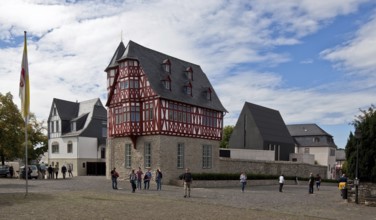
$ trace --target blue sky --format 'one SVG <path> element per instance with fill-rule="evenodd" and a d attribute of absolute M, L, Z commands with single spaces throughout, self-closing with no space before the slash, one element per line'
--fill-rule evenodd
<path fill-rule="evenodd" d="M 105 103 L 106 95 L 106 77 L 104 71 L 121 39 L 126 43 L 131 40 L 150 48 L 193 63 L 199 64 L 206 73 L 228 112 L 225 117 L 225 125 L 234 125 L 245 101 L 279 110 L 286 124 L 315 123 L 332 135 L 338 147 L 344 148 L 349 134 L 353 129 L 350 124 L 359 113 L 359 109 L 366 109 L 375 103 L 376 77 L 374 73 L 376 66 L 376 2 L 369 0 L 329 0 L 323 1 L 301 0 L 246 0 L 242 1 L 208 0 L 176 1 L 172 0 L 82 1 L 34 0 L 0 0 L 0 93 L 12 92 L 15 103 L 19 104 L 18 87 L 24 30 L 28 31 L 28 52 L 31 87 L 31 111 L 35 113 L 39 120 L 47 120 L 53 98 L 82 101 L 98 97 Z"/>

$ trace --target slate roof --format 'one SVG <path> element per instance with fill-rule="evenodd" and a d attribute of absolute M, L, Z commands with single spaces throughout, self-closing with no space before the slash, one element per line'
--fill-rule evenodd
<path fill-rule="evenodd" d="M 291 125 L 287 125 L 287 127 L 292 137 L 300 136 L 328 136 L 333 137 L 322 129 L 316 124 L 293 124 Z"/>
<path fill-rule="evenodd" d="M 291 135 L 295 140 L 298 145 L 302 147 L 336 147 L 335 142 L 334 144 L 333 136 L 326 132 L 316 124 L 294 124 L 292 125 L 287 125 L 287 127 Z M 319 141 L 313 141 L 313 138 L 319 138 Z"/>
<path fill-rule="evenodd" d="M 122 42 L 121 42 L 115 52 L 108 66 L 105 71 L 107 71 L 118 66 L 118 62 L 127 59 L 135 59 L 139 61 L 140 65 L 144 71 L 152 89 L 161 98 L 189 104 L 223 112 L 227 112 L 220 101 L 205 73 L 202 70 L 200 66 L 159 52 L 140 45 L 130 40 L 126 48 Z M 171 80 L 171 91 L 164 88 L 162 81 L 167 76 L 162 64 L 167 58 L 171 64 L 171 72 L 170 76 Z M 193 72 L 193 80 L 191 81 L 192 87 L 192 97 L 184 92 L 184 87 L 189 81 L 186 75 L 187 67 L 191 67 Z M 211 100 L 206 100 L 206 93 L 210 87 L 212 94 Z M 113 93 L 111 91 L 106 105 L 108 106 Z M 116 82 L 114 81 L 114 86 Z"/>
<path fill-rule="evenodd" d="M 287 129 L 283 119 L 279 111 L 258 105 L 252 103 L 246 102 L 244 106 L 251 112 L 254 121 L 259 129 L 260 133 L 264 140 L 294 144 L 294 141 Z"/>
<path fill-rule="evenodd" d="M 103 120 L 107 120 L 107 114 L 106 110 L 103 106 L 99 98 L 88 100 L 81 102 L 73 102 L 54 98 L 52 103 L 56 105 L 57 113 L 62 121 L 62 136 L 76 136 L 81 134 L 86 129 L 93 118 L 97 118 Z M 73 121 L 80 122 L 81 126 L 77 125 L 82 128 L 79 128 L 75 131 L 71 131 L 69 123 Z"/>

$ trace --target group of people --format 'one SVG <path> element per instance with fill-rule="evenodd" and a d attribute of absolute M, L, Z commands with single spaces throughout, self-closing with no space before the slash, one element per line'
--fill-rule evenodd
<path fill-rule="evenodd" d="M 320 188 L 321 182 L 321 178 L 319 174 L 315 175 L 317 176 L 315 178 L 312 173 L 310 173 L 309 182 L 308 180 L 309 190 L 309 194 L 313 194 L 314 182 L 318 191 Z M 247 177 L 244 171 L 240 175 L 241 191 L 244 192 L 246 184 L 247 184 Z M 284 175 L 282 174 L 281 174 L 278 179 L 279 185 L 279 192 L 283 192 L 283 188 L 285 181 Z"/>
<path fill-rule="evenodd" d="M 52 167 L 50 164 L 47 169 L 48 175 L 48 179 L 58 179 L 59 169 L 59 167 L 56 163 L 55 167 Z M 69 164 L 68 169 L 64 164 L 61 168 L 61 172 L 64 180 L 66 177 L 66 173 L 68 172 L 69 177 L 73 177 L 72 169 L 70 165 Z"/>
<path fill-rule="evenodd" d="M 152 180 L 153 176 L 150 168 L 148 168 L 144 175 L 140 166 L 137 171 L 133 169 L 132 169 L 130 174 L 129 175 L 129 179 L 133 193 L 137 190 L 135 189 L 141 190 L 142 188 L 142 180 L 143 182 L 144 190 L 149 190 L 150 186 L 150 181 Z M 184 192 L 184 198 L 189 197 L 190 197 L 191 187 L 192 179 L 193 181 L 192 175 L 188 167 L 185 172 L 181 176 L 180 174 L 180 179 L 183 180 Z M 155 179 L 157 186 L 157 191 L 162 189 L 162 181 L 163 175 L 161 170 L 157 169 L 155 173 Z M 119 178 L 119 174 L 114 167 L 111 171 L 112 188 L 116 190 L 118 189 L 117 184 L 117 179 Z"/>
<path fill-rule="evenodd" d="M 137 172 L 133 169 L 129 175 L 129 178 L 132 189 L 132 193 L 136 191 L 136 189 L 141 190 L 142 188 L 142 182 L 144 187 L 144 190 L 149 190 L 150 186 L 150 180 L 151 182 L 153 176 L 150 168 L 144 173 L 146 174 L 143 173 L 141 168 L 140 166 Z M 157 190 L 161 190 L 162 188 L 162 181 L 163 175 L 160 169 L 157 169 L 155 175 L 155 180 L 157 184 Z M 116 170 L 116 168 L 112 168 L 114 169 L 111 171 L 112 187 L 114 189 L 118 189 L 117 186 L 117 180 L 119 176 L 119 174 Z"/>

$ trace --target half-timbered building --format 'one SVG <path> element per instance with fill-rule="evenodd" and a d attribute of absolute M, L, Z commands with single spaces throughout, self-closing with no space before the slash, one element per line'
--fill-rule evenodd
<path fill-rule="evenodd" d="M 153 170 L 162 169 L 164 182 L 176 178 L 186 167 L 190 167 L 193 172 L 218 172 L 219 154 L 218 156 L 219 142 L 222 136 L 223 117 L 226 110 L 221 103 L 212 85 L 200 66 L 142 46 L 130 40 L 126 47 L 122 41 L 117 48 L 108 66 L 105 70 L 107 74 L 107 85 L 108 99 L 106 103 L 108 114 L 107 171 L 115 166 L 123 177 L 133 169 L 140 167 L 144 169 L 150 168 Z"/>

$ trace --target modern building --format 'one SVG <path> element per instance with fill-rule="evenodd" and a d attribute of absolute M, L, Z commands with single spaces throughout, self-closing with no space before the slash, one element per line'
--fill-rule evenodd
<path fill-rule="evenodd" d="M 108 99 L 106 104 L 108 111 L 107 172 L 114 166 L 118 170 L 121 176 L 127 176 L 131 170 L 140 167 L 144 170 L 149 168 L 154 171 L 158 168 L 162 170 L 164 182 L 175 178 L 188 166 L 194 173 L 207 172 L 216 172 L 218 168 L 219 155 L 219 143 L 222 137 L 223 117 L 226 110 L 221 103 L 212 85 L 200 66 L 142 46 L 130 40 L 126 46 L 121 42 L 117 48 L 108 66 L 105 70 L 107 74 L 107 83 Z"/>
<path fill-rule="evenodd" d="M 337 147 L 334 142 L 333 136 L 326 132 L 316 124 L 296 124 L 292 125 L 286 125 L 291 135 L 294 139 L 296 144 L 295 146 L 296 148 L 295 152 L 299 154 L 310 154 L 314 155 L 314 160 L 316 164 L 320 165 L 327 166 L 327 178 L 335 178 L 336 164 L 336 151 Z"/>
<path fill-rule="evenodd" d="M 72 102 L 54 98 L 52 104 L 48 120 L 48 164 L 54 166 L 58 165 L 61 169 L 62 165 L 72 168 L 74 175 L 105 175 L 106 166 L 105 161 L 105 154 L 107 131 L 107 112 L 99 98 L 89 100 L 81 102 Z"/>
<path fill-rule="evenodd" d="M 272 156 L 270 160 L 279 160 L 288 161 L 290 153 L 294 153 L 294 141 L 287 128 L 279 111 L 254 104 L 247 102 L 244 105 L 229 141 L 229 149 L 248 149 L 254 150 L 251 154 L 258 154 L 263 151 L 270 151 Z M 262 158 L 266 158 L 264 153 L 256 157 Z M 245 157 L 240 159 L 246 159 Z"/>

